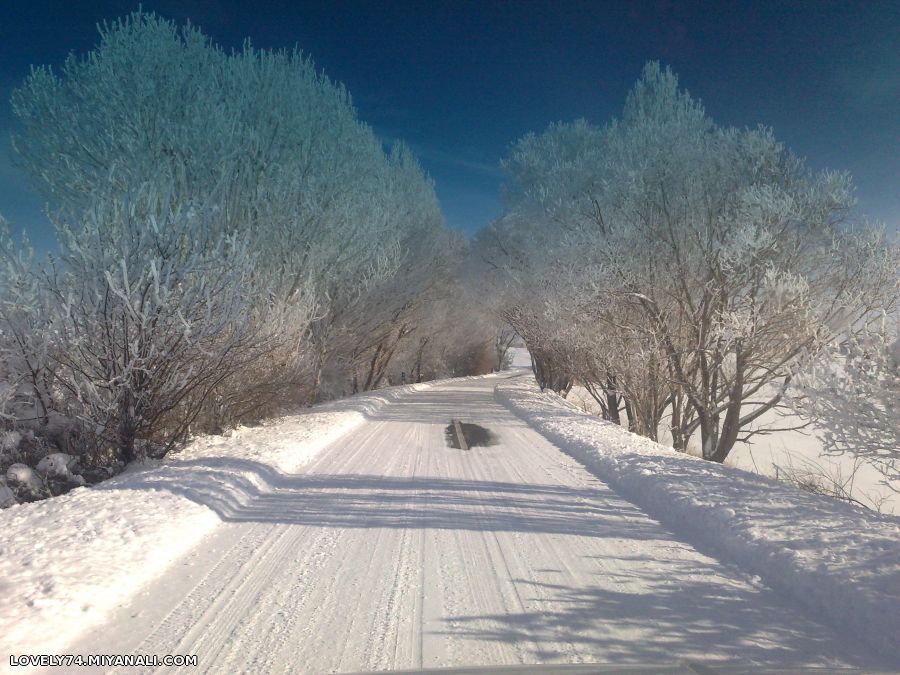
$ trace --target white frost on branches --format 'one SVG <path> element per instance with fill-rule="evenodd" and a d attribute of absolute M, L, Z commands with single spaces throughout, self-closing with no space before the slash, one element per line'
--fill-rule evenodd
<path fill-rule="evenodd" d="M 505 299 L 505 316 L 528 343 L 539 380 L 564 393 L 576 377 L 594 396 L 609 419 L 618 422 L 623 411 L 631 429 L 655 439 L 661 424 L 668 423 L 675 446 L 682 450 L 696 433 L 705 458 L 723 462 L 735 444 L 763 431 L 754 424 L 767 411 L 783 406 L 784 393 L 809 354 L 817 354 L 834 342 L 853 338 L 878 312 L 895 310 L 899 249 L 885 240 L 882 228 L 856 226 L 851 222 L 852 188 L 848 175 L 831 172 L 812 174 L 765 129 L 719 128 L 683 89 L 672 72 L 650 62 L 626 100 L 621 119 L 599 128 L 583 121 L 552 125 L 544 134 L 526 136 L 515 145 L 504 164 L 510 176 L 507 213 L 478 235 L 475 248 L 492 269 L 488 277 Z"/>
<path fill-rule="evenodd" d="M 328 78 L 302 52 L 259 50 L 250 45 L 226 54 L 192 25 L 181 27 L 152 14 L 140 12 L 101 27 L 98 47 L 84 55 L 70 55 L 59 72 L 35 67 L 12 101 L 17 124 L 12 140 L 19 161 L 47 202 L 60 244 L 60 257 L 45 265 L 32 264 L 27 248 L 16 250 L 3 230 L 1 358 L 6 382 L 0 412 L 21 419 L 10 407 L 29 398 L 46 422 L 50 410 L 79 419 L 126 461 L 146 451 L 165 452 L 194 430 L 217 431 L 340 391 L 368 365 L 367 381 L 374 388 L 387 376 L 395 355 L 415 349 L 420 367 L 426 346 L 436 348 L 442 340 L 434 334 L 422 342 L 433 317 L 435 288 L 446 283 L 465 245 L 445 228 L 431 182 L 404 145 L 387 151 L 371 129 L 359 121 L 346 89 Z"/>

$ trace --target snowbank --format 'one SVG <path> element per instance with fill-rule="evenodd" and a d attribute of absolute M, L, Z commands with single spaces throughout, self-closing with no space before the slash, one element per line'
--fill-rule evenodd
<path fill-rule="evenodd" d="M 794 429 L 802 426 L 804 422 L 796 413 L 771 410 L 765 413 L 751 426 L 756 429 L 771 428 L 782 429 L 775 433 L 753 437 L 752 444 L 738 441 L 727 458 L 726 465 L 773 478 L 791 476 L 819 482 L 828 489 L 834 483 L 841 486 L 850 496 L 882 513 L 900 516 L 900 479 L 887 484 L 883 474 L 870 464 L 858 461 L 851 453 L 832 455 L 825 453 L 819 430 L 812 424 L 805 430 Z M 584 412 L 600 415 L 600 406 L 582 386 L 574 385 L 565 399 Z M 666 423 L 671 411 L 667 409 L 660 430 L 659 442 L 667 446 L 671 444 L 671 437 Z M 698 432 L 688 444 L 688 453 L 700 456 Z M 765 400 L 776 393 L 764 390 L 758 398 Z"/>
<path fill-rule="evenodd" d="M 62 496 L 38 502 L 18 505 L 0 512 L 0 599 L 0 658 L 5 666 L 11 654 L 57 653 L 85 629 L 100 623 L 108 611 L 140 588 L 187 551 L 220 521 L 212 510 L 169 492 L 142 490 L 140 472 L 114 479 L 115 489 L 78 488 Z"/>
<path fill-rule="evenodd" d="M 266 473 L 293 473 L 333 441 L 400 396 L 430 386 L 426 383 L 383 390 L 331 403 L 257 427 L 239 429 L 226 436 L 201 437 L 164 464 L 133 466 L 121 475 L 91 488 L 77 488 L 66 495 L 35 503 L 19 505 L 0 511 L 0 659 L 6 664 L 10 654 L 58 653 L 84 631 L 101 623 L 108 612 L 163 572 L 222 522 L 216 512 L 194 499 L 213 490 L 218 497 L 242 501 L 267 488 Z"/>
<path fill-rule="evenodd" d="M 522 378 L 497 385 L 495 396 L 525 421 L 629 499 L 701 549 L 736 564 L 830 620 L 900 663 L 900 518 L 876 514 L 827 498 L 807 494 L 780 483 L 757 475 L 684 455 L 582 412 L 553 393 L 541 394 L 529 379 Z"/>
<path fill-rule="evenodd" d="M 284 473 L 295 472 L 339 436 L 365 421 L 367 415 L 374 414 L 385 405 L 396 400 L 405 394 L 431 387 L 434 382 L 427 382 L 383 389 L 315 406 L 308 411 L 253 427 L 241 427 L 221 436 L 208 436 L 197 439 L 177 455 L 178 459 L 196 461 L 205 458 L 234 458 L 259 462 Z"/>

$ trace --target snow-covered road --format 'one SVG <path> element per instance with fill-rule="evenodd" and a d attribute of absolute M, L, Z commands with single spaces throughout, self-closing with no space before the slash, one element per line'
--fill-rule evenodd
<path fill-rule="evenodd" d="M 442 666 L 566 662 L 664 663 L 685 660 L 796 667 L 805 665 L 883 667 L 865 648 L 809 616 L 747 574 L 704 555 L 610 489 L 499 404 L 492 393 L 497 377 L 446 382 L 424 391 L 408 393 L 374 413 L 369 421 L 336 441 L 298 474 L 284 475 L 248 460 L 221 458 L 223 470 L 231 462 L 259 475 L 237 496 L 232 485 L 200 491 L 173 483 L 170 488 L 210 507 L 226 522 L 172 568 L 70 649 L 68 653 L 198 654 L 201 673 L 340 672 Z M 452 419 L 479 424 L 496 434 L 497 444 L 464 450 L 447 447 L 444 430 Z"/>

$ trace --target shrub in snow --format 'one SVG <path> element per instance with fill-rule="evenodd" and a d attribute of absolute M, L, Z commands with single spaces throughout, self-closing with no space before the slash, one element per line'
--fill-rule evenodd
<path fill-rule="evenodd" d="M 36 466 L 36 470 L 43 478 L 49 493 L 53 496 L 63 494 L 76 487 L 84 486 L 87 482 L 78 472 L 80 468 L 78 458 L 64 453 L 53 453 L 43 458 Z"/>
<path fill-rule="evenodd" d="M 34 501 L 50 495 L 44 482 L 38 474 L 31 468 L 25 464 L 17 463 L 8 468 L 6 474 L 6 482 L 18 501 L 23 502 Z"/>
<path fill-rule="evenodd" d="M 126 462 L 145 456 L 139 439 L 151 439 L 170 449 L 185 437 L 190 423 L 196 418 L 206 397 L 224 378 L 245 364 L 259 358 L 265 345 L 257 330 L 259 316 L 253 312 L 257 293 L 267 290 L 254 280 L 255 258 L 245 241 L 234 236 L 218 236 L 207 242 L 202 224 L 189 212 L 183 213 L 173 207 L 166 222 L 134 220 L 127 205 L 115 204 L 104 210 L 96 209 L 77 229 L 61 227 L 60 258 L 64 266 L 51 277 L 61 344 L 55 356 L 59 364 L 57 379 L 70 398 L 73 412 L 96 428 L 98 436 L 116 445 L 119 458 Z M 163 198 L 152 191 L 135 197 L 139 203 Z"/>
<path fill-rule="evenodd" d="M 65 453 L 51 453 L 40 460 L 36 467 L 37 472 L 46 477 L 60 477 L 64 478 L 71 475 L 78 465 L 78 459 Z"/>
<path fill-rule="evenodd" d="M 18 439 L 14 446 L 10 445 L 9 450 L 0 454 L 0 468 L 5 461 L 6 466 L 16 463 L 23 463 L 33 467 L 45 456 L 54 450 L 53 446 L 44 437 L 37 435 L 31 430 L 8 432 L 8 438 Z"/>
<path fill-rule="evenodd" d="M 23 435 L 18 431 L 12 430 L 14 431 L 4 431 L 0 432 L 0 453 L 10 455 L 17 451 Z"/>
<path fill-rule="evenodd" d="M 17 502 L 31 501 L 65 493 L 74 488 L 108 478 L 116 472 L 103 470 L 98 473 L 97 468 L 82 468 L 81 456 L 88 462 L 92 461 L 90 453 L 79 456 L 56 451 L 56 445 L 47 437 L 38 435 L 33 430 L 21 431 L 9 431 L 0 433 L 0 472 L 3 476 L 3 485 L 15 499 L 0 500 L 7 506 Z M 5 498 L 10 496 L 4 490 L 0 490 Z"/>

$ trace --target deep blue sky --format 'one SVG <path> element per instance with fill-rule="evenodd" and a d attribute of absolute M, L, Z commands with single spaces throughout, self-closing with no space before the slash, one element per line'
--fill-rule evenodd
<path fill-rule="evenodd" d="M 848 169 L 855 176 L 861 212 L 896 227 L 900 221 L 900 2 L 644 2 L 395 2 L 291 1 L 251 3 L 234 0 L 144 0 L 143 7 L 180 22 L 189 19 L 225 48 L 236 47 L 249 36 L 257 47 L 301 47 L 332 77 L 347 84 L 360 114 L 384 139 L 401 138 L 410 143 L 433 178 L 449 225 L 473 232 L 499 213 L 500 160 L 511 142 L 529 130 L 542 130 L 549 122 L 584 117 L 599 124 L 620 113 L 626 94 L 648 59 L 671 65 L 685 86 L 720 124 L 773 126 L 777 136 L 815 168 Z M 84 52 L 97 43 L 96 23 L 134 11 L 139 3 L 120 0 L 42 2 L 5 0 L 0 20 L 0 210 L 17 229 L 25 228 L 45 247 L 51 236 L 39 204 L 9 161 L 9 91 L 23 80 L 30 64 L 60 64 L 69 51 Z"/>

